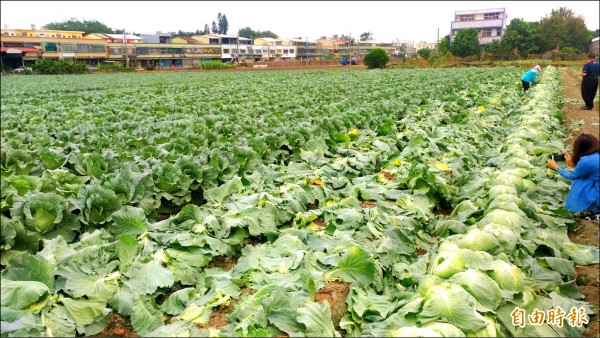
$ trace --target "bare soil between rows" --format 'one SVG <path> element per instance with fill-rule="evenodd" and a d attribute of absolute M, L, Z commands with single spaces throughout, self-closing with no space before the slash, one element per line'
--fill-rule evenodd
<path fill-rule="evenodd" d="M 594 103 L 594 110 L 581 110 L 580 106 L 584 105 L 581 95 L 581 78 L 576 76 L 580 69 L 571 67 L 561 69 L 562 96 L 566 100 L 563 106 L 564 127 L 569 131 L 565 140 L 565 145 L 571 148 L 574 140 L 580 133 L 589 133 L 598 137 L 600 133 L 599 126 L 599 97 L 597 93 Z M 599 263 L 585 266 L 576 266 L 576 277 L 584 300 L 592 304 L 592 308 L 598 313 L 600 309 L 600 272 Z M 577 228 L 569 234 L 570 240 L 574 243 L 600 247 L 599 238 L 600 232 L 598 223 L 591 221 L 577 219 Z M 598 314 L 589 317 L 589 323 L 583 335 L 585 337 L 600 337 L 600 319 Z"/>

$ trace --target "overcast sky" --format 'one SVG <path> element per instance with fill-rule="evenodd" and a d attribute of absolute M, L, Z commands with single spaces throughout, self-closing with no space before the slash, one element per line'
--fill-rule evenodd
<path fill-rule="evenodd" d="M 371 32 L 376 40 L 390 42 L 397 39 L 404 40 L 435 42 L 439 31 L 440 39 L 449 33 L 455 10 L 506 8 L 508 19 L 519 18 L 529 21 L 537 21 L 561 6 L 569 8 L 576 14 L 584 17 L 588 29 L 594 30 L 599 28 L 600 1 L 311 1 L 79 1 L 0 1 L 2 28 L 30 28 L 33 23 L 38 29 L 49 22 L 59 22 L 74 17 L 80 20 L 97 20 L 114 29 L 125 29 L 129 32 L 147 33 L 203 30 L 204 25 L 216 21 L 219 11 L 227 16 L 230 34 L 235 34 L 239 28 L 249 27 L 255 30 L 271 30 L 282 38 L 302 37 L 312 41 L 324 35 L 343 34 L 359 37 L 362 32 Z"/>

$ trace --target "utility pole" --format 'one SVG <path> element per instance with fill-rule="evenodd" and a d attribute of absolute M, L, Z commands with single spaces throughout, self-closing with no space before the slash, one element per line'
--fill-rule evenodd
<path fill-rule="evenodd" d="M 129 66 L 129 62 L 127 48 L 127 42 L 125 29 L 124 28 L 123 33 L 124 48 L 125 58 L 125 67 L 127 67 Z"/>
<path fill-rule="evenodd" d="M 439 44 L 439 27 L 438 25 L 437 35 L 436 46 L 436 50 L 439 55 L 439 46 L 438 48 Z"/>

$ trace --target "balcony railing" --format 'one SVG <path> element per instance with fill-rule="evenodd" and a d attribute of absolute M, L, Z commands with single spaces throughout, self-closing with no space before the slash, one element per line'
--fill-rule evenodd
<path fill-rule="evenodd" d="M 501 38 L 501 36 L 494 36 L 492 37 L 479 37 L 479 43 L 483 45 L 488 44 L 495 40 L 500 40 Z"/>
<path fill-rule="evenodd" d="M 451 29 L 454 30 L 472 28 L 494 28 L 503 27 L 504 23 L 504 19 L 500 18 L 500 19 L 483 20 L 465 21 L 453 21 L 451 25 Z"/>

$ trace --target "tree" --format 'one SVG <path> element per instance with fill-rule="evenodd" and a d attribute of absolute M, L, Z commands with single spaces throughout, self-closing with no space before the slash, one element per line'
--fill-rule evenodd
<path fill-rule="evenodd" d="M 379 68 L 385 68 L 386 64 L 388 63 L 390 59 L 388 55 L 384 49 L 380 48 L 376 48 L 370 51 L 363 59 L 363 63 L 367 66 L 368 69 Z"/>
<path fill-rule="evenodd" d="M 223 34 L 222 31 L 222 14 L 219 12 L 217 16 L 217 29 L 218 29 L 217 33 L 219 34 Z"/>
<path fill-rule="evenodd" d="M 537 45 L 538 37 L 535 25 L 518 18 L 512 19 L 506 29 L 501 41 L 502 46 L 501 46 L 504 51 L 518 49 L 521 56 L 524 57 L 530 53 L 539 52 L 539 46 Z"/>
<path fill-rule="evenodd" d="M 333 34 L 335 35 L 332 35 L 331 39 L 337 40 L 339 38 L 338 34 Z"/>
<path fill-rule="evenodd" d="M 422 48 L 424 49 L 419 49 L 417 52 L 418 56 L 422 57 L 424 59 L 428 59 L 430 55 L 432 52 L 432 50 L 428 48 Z"/>
<path fill-rule="evenodd" d="M 278 38 L 278 35 L 274 33 L 269 30 L 265 31 L 261 31 L 259 30 L 255 31 L 249 27 L 244 27 L 238 31 L 239 36 L 251 39 L 261 38 L 264 37 L 268 37 L 276 39 Z"/>
<path fill-rule="evenodd" d="M 493 41 L 486 45 L 484 49 L 485 53 L 496 54 L 501 54 L 506 52 L 506 50 L 504 44 L 499 40 L 493 40 Z"/>
<path fill-rule="evenodd" d="M 219 13 L 218 23 L 218 27 L 220 32 L 220 34 L 227 34 L 228 30 L 228 21 L 226 16 L 224 13 L 221 17 L 221 13 Z"/>
<path fill-rule="evenodd" d="M 265 31 L 259 31 L 259 32 L 258 36 L 263 37 L 268 37 L 276 39 L 280 37 L 279 36 L 273 32 L 269 30 Z"/>
<path fill-rule="evenodd" d="M 438 51 L 439 55 L 443 55 L 442 56 L 447 54 L 450 53 L 450 35 L 447 35 L 441 39 L 438 45 Z"/>
<path fill-rule="evenodd" d="M 208 24 L 205 24 L 204 29 L 202 32 L 202 34 L 210 34 L 210 29 Z"/>
<path fill-rule="evenodd" d="M 600 29 L 596 29 L 595 31 L 591 31 L 591 29 L 589 32 L 592 38 L 593 39 L 600 36 Z"/>
<path fill-rule="evenodd" d="M 319 38 L 319 39 L 324 40 L 328 39 L 327 36 L 324 35 Z"/>
<path fill-rule="evenodd" d="M 249 27 L 246 27 L 239 29 L 238 34 L 240 37 L 251 38 L 258 38 L 258 36 L 257 31 L 255 31 Z"/>
<path fill-rule="evenodd" d="M 360 41 L 372 40 L 370 39 L 372 39 L 372 33 L 370 32 L 365 32 L 360 35 Z"/>
<path fill-rule="evenodd" d="M 571 47 L 579 51 L 587 51 L 591 39 L 591 35 L 586 27 L 584 19 L 581 15 L 576 16 L 573 11 L 565 7 L 561 7 L 551 12 L 550 16 L 546 15 L 546 17 L 541 19 L 538 28 L 538 32 L 542 38 L 542 53 L 557 48 Z"/>
<path fill-rule="evenodd" d="M 480 46 L 477 31 L 471 28 L 469 29 L 459 30 L 451 44 L 450 50 L 453 55 L 461 57 L 469 56 L 477 54 L 480 50 Z"/>
<path fill-rule="evenodd" d="M 72 18 L 61 22 L 52 22 L 42 26 L 42 29 L 54 30 L 77 31 L 81 31 L 85 34 L 96 33 L 116 33 L 113 29 L 100 22 L 96 20 L 85 20 L 81 21 L 76 18 Z"/>
<path fill-rule="evenodd" d="M 172 38 L 173 37 L 178 36 L 192 36 L 204 34 L 201 32 L 203 31 L 197 30 L 194 32 L 187 32 L 180 30 L 179 31 L 175 33 L 171 33 Z"/>
<path fill-rule="evenodd" d="M 219 31 L 217 25 L 215 21 L 213 21 L 212 24 L 212 33 L 214 34 L 218 34 Z"/>

